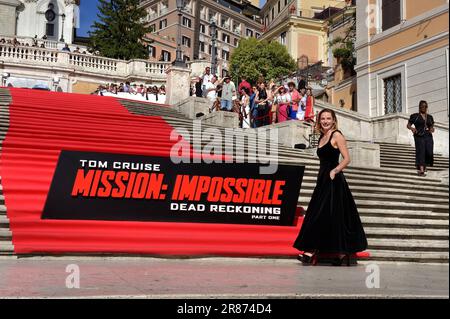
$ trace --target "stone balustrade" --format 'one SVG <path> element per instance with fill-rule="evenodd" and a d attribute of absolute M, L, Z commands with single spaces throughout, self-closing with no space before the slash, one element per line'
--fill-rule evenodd
<path fill-rule="evenodd" d="M 85 75 L 94 74 L 96 78 L 100 77 L 105 77 L 107 83 L 112 76 L 115 79 L 147 82 L 145 81 L 154 81 L 164 83 L 166 79 L 165 69 L 170 65 L 170 62 L 156 62 L 145 60 L 133 60 L 127 61 L 107 58 L 99 56 L 75 53 L 51 49 L 26 46 L 14 46 L 10 44 L 0 44 L 0 62 L 4 67 L 9 66 L 17 68 L 33 68 L 38 67 L 42 69 L 55 67 L 59 70 L 65 70 Z"/>

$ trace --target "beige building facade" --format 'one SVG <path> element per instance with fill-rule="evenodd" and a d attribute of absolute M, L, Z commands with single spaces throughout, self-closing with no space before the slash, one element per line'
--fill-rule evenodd
<path fill-rule="evenodd" d="M 442 0 L 419 1 L 415 0 L 358 0 L 357 13 L 357 19 L 366 23 L 357 23 L 357 40 L 356 44 L 357 54 L 357 77 L 358 95 L 358 111 L 371 117 L 377 117 L 397 113 L 407 115 L 418 111 L 419 100 L 427 100 L 429 107 L 429 111 L 437 121 L 448 123 L 449 110 L 448 105 L 449 70 L 449 20 L 448 1 Z"/>
<path fill-rule="evenodd" d="M 308 64 L 312 64 L 321 61 L 328 66 L 328 43 L 326 17 L 323 13 L 327 8 L 343 8 L 347 5 L 348 1 L 316 0 L 268 0 L 261 10 L 261 16 L 263 20 L 264 28 L 264 33 L 261 39 L 272 41 L 278 41 L 287 47 L 288 51 L 293 58 L 298 61 L 302 57 L 307 57 Z"/>
<path fill-rule="evenodd" d="M 211 60 L 212 50 L 211 21 L 215 22 L 217 26 L 216 55 L 217 59 L 217 74 L 221 76 L 228 72 L 231 54 L 241 38 L 252 37 L 260 38 L 262 31 L 262 26 L 259 16 L 259 8 L 247 0 L 186 0 L 180 24 L 175 0 L 150 0 L 142 1 L 141 5 L 147 10 L 148 14 L 144 22 L 153 28 L 153 32 L 147 36 L 154 41 L 150 46 L 150 59 L 157 61 L 173 61 L 175 56 L 178 28 L 181 32 L 181 47 L 185 61 L 200 60 Z"/>

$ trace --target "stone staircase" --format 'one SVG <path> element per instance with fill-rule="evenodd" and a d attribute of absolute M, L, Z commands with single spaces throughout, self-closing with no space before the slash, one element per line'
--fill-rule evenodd
<path fill-rule="evenodd" d="M 382 144 L 381 151 L 381 157 L 385 159 L 383 168 L 373 169 L 368 169 L 357 167 L 347 167 L 345 175 L 354 196 L 368 238 L 371 260 L 417 262 L 448 263 L 449 214 L 448 185 L 443 184 L 440 179 L 418 177 L 413 165 L 408 164 L 395 166 L 399 158 L 389 159 L 390 152 L 399 149 L 408 151 L 414 161 L 414 148 L 403 145 L 389 144 Z M 308 151 L 292 149 L 278 144 L 279 154 L 278 160 L 280 164 L 293 165 L 305 165 L 305 173 L 298 203 L 306 209 L 313 191 L 319 166 L 319 162 L 312 150 Z M 177 112 L 171 109 L 166 109 L 162 112 L 146 105 L 127 101 L 121 101 L 131 112 L 142 115 L 156 115 L 161 114 L 172 126 L 188 130 L 192 135 L 192 121 L 185 118 Z M 439 160 L 433 169 L 448 168 L 448 159 L 441 156 L 436 156 Z M 236 130 L 245 134 L 256 134 L 252 131 Z M 236 147 L 244 147 L 249 151 L 249 145 L 236 145 Z M 203 145 L 207 145 L 209 141 L 202 141 Z"/>
<path fill-rule="evenodd" d="M 9 226 L 9 220 L 6 213 L 6 209 L 4 197 L 3 192 L 3 188 L 1 184 L 1 175 L 0 178 L 0 255 L 11 255 L 14 251 L 12 243 L 12 235 Z M 9 126 L 9 106 L 11 99 L 9 92 L 5 89 L 0 89 L 0 154 L 1 152 L 2 144 Z"/>
<path fill-rule="evenodd" d="M 370 259 L 381 261 L 427 262 L 448 263 L 449 214 L 448 197 L 448 185 L 444 185 L 440 180 L 427 177 L 418 177 L 413 165 L 404 167 L 387 166 L 377 169 L 368 169 L 356 167 L 346 168 L 345 175 L 353 194 L 366 231 L 369 243 Z M 305 165 L 305 174 L 299 199 L 299 205 L 307 208 L 315 183 L 319 162 L 312 150 L 300 150 L 288 148 L 278 144 L 278 157 L 274 158 L 278 163 L 288 165 Z M 174 127 L 183 128 L 192 134 L 192 121 L 180 113 L 170 108 L 150 105 L 143 103 L 122 100 L 120 102 L 132 112 L 137 114 L 161 116 Z M 13 248 L 3 195 L 0 195 L 0 254 L 12 254 Z M 0 136 L 4 138 L 8 123 L 8 113 L 9 95 L 7 91 L 0 89 Z M 236 134 L 247 136 L 256 134 L 255 130 L 246 130 L 236 129 Z M 256 146 L 239 144 L 235 147 L 245 149 L 247 158 L 249 153 Z M 384 161 L 384 164 L 396 163 L 397 159 Z M 381 155 L 386 154 L 386 148 L 381 147 Z M 202 124 L 203 129 L 215 126 Z M 202 144 L 206 145 L 210 140 L 202 140 Z M 444 163 L 449 160 L 442 157 Z"/>
<path fill-rule="evenodd" d="M 415 169 L 415 149 L 413 146 L 401 144 L 383 143 L 379 143 L 380 147 L 380 161 L 381 167 Z M 449 168 L 449 159 L 438 154 L 434 154 L 434 166 L 426 168 L 430 171 L 433 171 L 447 169 Z"/>

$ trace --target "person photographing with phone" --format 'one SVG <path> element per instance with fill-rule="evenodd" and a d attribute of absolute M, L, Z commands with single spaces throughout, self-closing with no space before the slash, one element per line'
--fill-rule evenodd
<path fill-rule="evenodd" d="M 428 114 L 428 105 L 426 101 L 423 100 L 419 102 L 419 113 L 415 113 L 411 115 L 407 125 L 407 128 L 413 132 L 415 144 L 415 162 L 419 176 L 425 176 L 426 166 L 433 166 L 433 160 L 434 162 L 433 153 L 434 143 L 432 134 L 434 133 L 434 120 L 432 116 Z"/>

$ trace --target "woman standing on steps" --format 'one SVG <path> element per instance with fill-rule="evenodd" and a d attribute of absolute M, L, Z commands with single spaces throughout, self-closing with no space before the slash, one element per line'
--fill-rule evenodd
<path fill-rule="evenodd" d="M 325 109 L 319 113 L 316 129 L 321 134 L 317 151 L 320 161 L 320 167 L 317 179 L 317 183 L 312 195 L 300 232 L 293 246 L 304 253 L 298 256 L 302 262 L 316 264 L 319 258 L 328 256 L 333 259 L 333 265 L 341 265 L 344 260 L 350 266 L 350 257 L 357 252 L 367 250 L 367 239 L 351 192 L 342 172 L 350 162 L 349 154 L 344 136 L 337 128 L 337 119 L 333 110 Z M 339 155 L 342 155 L 343 159 L 339 164 Z"/>
<path fill-rule="evenodd" d="M 415 113 L 411 115 L 407 125 L 407 128 L 413 132 L 414 136 L 416 154 L 415 155 L 415 161 L 419 176 L 425 176 L 425 171 L 427 166 L 433 166 L 433 151 L 434 143 L 432 133 L 434 133 L 434 120 L 432 116 L 427 113 L 428 106 L 426 101 L 423 100 L 419 102 L 419 113 Z"/>

